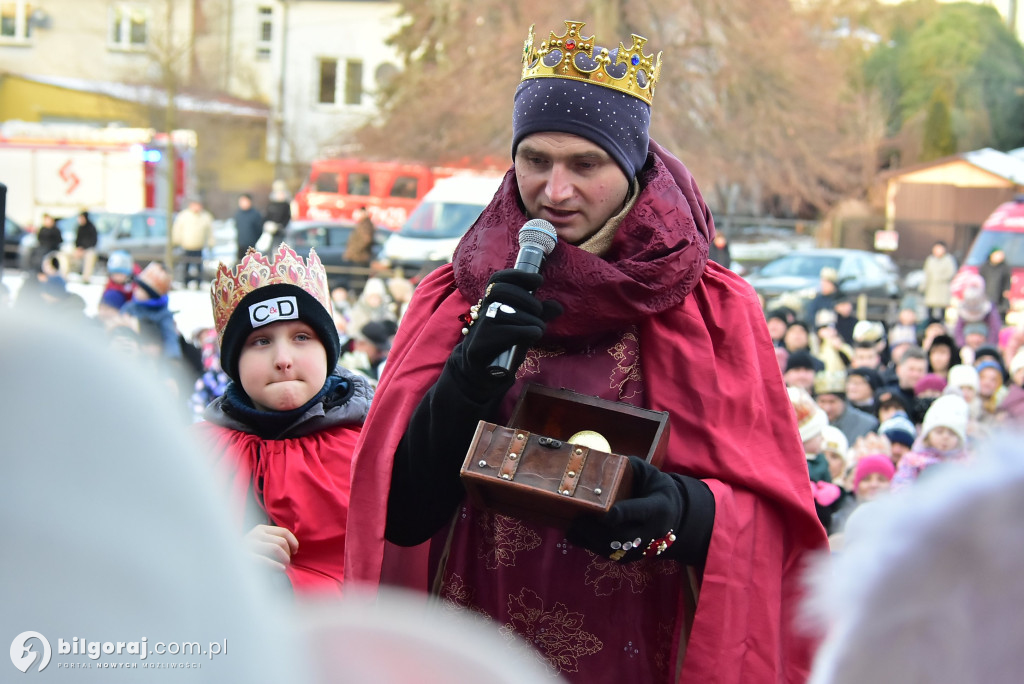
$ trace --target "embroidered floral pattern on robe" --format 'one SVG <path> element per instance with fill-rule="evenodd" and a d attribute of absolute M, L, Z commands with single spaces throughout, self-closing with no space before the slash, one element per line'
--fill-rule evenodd
<path fill-rule="evenodd" d="M 505 634 L 514 633 L 533 645 L 547 660 L 547 664 L 557 672 L 578 672 L 579 657 L 599 652 L 604 646 L 596 636 L 582 629 L 583 613 L 569 611 L 562 602 L 556 602 L 549 610 L 535 592 L 523 588 L 518 595 L 510 595 L 508 599 L 509 622 L 500 630 Z"/>
<path fill-rule="evenodd" d="M 508 516 L 488 513 L 479 517 L 478 523 L 483 533 L 480 539 L 478 549 L 478 557 L 485 560 L 486 568 L 492 570 L 504 565 L 510 567 L 515 566 L 516 552 L 532 550 L 540 546 L 542 540 L 539 534 L 516 519 Z"/>
<path fill-rule="evenodd" d="M 638 391 L 639 385 L 642 381 L 639 354 L 639 341 L 635 327 L 629 332 L 623 334 L 622 338 L 607 351 L 618 364 L 612 369 L 609 388 L 617 389 L 619 400 L 631 399 Z"/>
<path fill-rule="evenodd" d="M 615 562 L 592 553 L 592 559 L 586 570 L 584 582 L 588 586 L 593 586 L 595 596 L 608 596 L 621 589 L 627 588 L 634 594 L 641 594 L 653 580 L 655 576 L 675 574 L 679 572 L 680 566 L 677 562 L 657 560 L 643 560 L 626 564 Z"/>

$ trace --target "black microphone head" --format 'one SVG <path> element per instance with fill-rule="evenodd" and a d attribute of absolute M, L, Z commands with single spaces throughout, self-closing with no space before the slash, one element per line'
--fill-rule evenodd
<path fill-rule="evenodd" d="M 551 253 L 557 242 L 557 234 L 552 224 L 548 221 L 541 219 L 531 219 L 525 223 L 519 232 L 518 237 L 520 248 L 528 246 L 534 246 L 541 250 L 545 257 Z"/>

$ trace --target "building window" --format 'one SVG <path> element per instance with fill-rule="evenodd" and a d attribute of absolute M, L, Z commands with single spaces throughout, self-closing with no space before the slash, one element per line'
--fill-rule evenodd
<path fill-rule="evenodd" d="M 147 14 L 146 9 L 126 4 L 120 4 L 112 7 L 110 41 L 113 47 L 128 50 L 136 50 L 143 49 L 147 42 Z"/>
<path fill-rule="evenodd" d="M 346 65 L 345 98 L 345 104 L 350 105 L 361 105 L 362 95 L 363 62 L 359 60 L 347 60 Z"/>
<path fill-rule="evenodd" d="M 258 10 L 257 59 L 269 59 L 271 54 L 271 46 L 273 34 L 273 8 L 268 6 L 260 6 Z"/>
<path fill-rule="evenodd" d="M 336 102 L 337 80 L 337 60 L 333 59 L 321 59 L 319 62 L 319 87 L 318 102 L 322 104 L 333 104 Z"/>
<path fill-rule="evenodd" d="M 0 2 L 0 39 L 25 40 L 31 36 L 31 24 L 29 20 L 31 13 L 31 6 L 23 0 L 19 0 L 15 2 Z"/>
<path fill-rule="evenodd" d="M 323 104 L 338 104 L 341 95 L 338 90 L 338 74 L 339 64 L 337 59 L 319 59 L 319 84 L 318 103 Z M 362 85 L 363 63 L 359 60 L 347 60 L 344 64 L 345 71 L 344 94 L 344 105 L 358 105 L 362 103 L 363 89 Z"/>

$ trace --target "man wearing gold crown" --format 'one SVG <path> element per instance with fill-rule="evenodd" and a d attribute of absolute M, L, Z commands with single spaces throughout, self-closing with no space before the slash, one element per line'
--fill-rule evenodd
<path fill-rule="evenodd" d="M 513 165 L 493 200 L 459 245 L 452 262 L 421 282 L 399 331 L 359 443 L 353 471 L 346 581 L 401 585 L 434 591 L 445 602 L 491 616 L 502 629 L 531 643 L 553 672 L 575 682 L 754 682 L 798 682 L 806 677 L 811 645 L 793 625 L 800 595 L 799 570 L 808 551 L 827 548 L 824 532 L 816 518 L 797 427 L 756 295 L 743 280 L 707 259 L 714 223 L 693 179 L 682 163 L 648 137 L 650 107 L 662 60 L 643 53 L 646 40 L 635 35 L 630 48 L 605 49 L 571 20 L 562 33 L 535 47 L 531 28 L 513 109 Z M 661 471 L 633 456 L 634 494 L 601 518 L 580 519 L 566 532 L 486 511 L 467 502 L 459 473 L 479 419 L 504 424 L 526 383 L 535 383 L 670 413 L 670 442 Z M 515 269 L 518 231 L 529 218 L 549 221 L 560 239 L 538 275 Z M 486 369 L 495 355 L 515 345 L 514 375 L 495 379 Z"/>
<path fill-rule="evenodd" d="M 246 530 L 249 549 L 268 567 L 284 573 L 297 594 L 341 594 L 351 457 L 373 393 L 367 380 L 337 366 L 341 344 L 333 319 L 325 270 L 313 249 L 306 262 L 284 243 L 270 259 L 250 248 L 234 272 L 221 265 L 210 290 L 223 370 L 231 380 L 222 395 L 209 404 L 195 430 L 214 456 L 216 468 L 226 481 L 239 520 Z"/>

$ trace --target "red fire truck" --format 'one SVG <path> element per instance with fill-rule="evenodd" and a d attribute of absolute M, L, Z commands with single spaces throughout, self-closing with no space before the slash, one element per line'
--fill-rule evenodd
<path fill-rule="evenodd" d="M 494 169 L 435 167 L 416 163 L 384 162 L 345 158 L 341 159 L 322 159 L 313 161 L 309 175 L 293 199 L 292 213 L 294 219 L 351 221 L 354 210 L 365 207 L 376 225 L 392 230 L 399 230 L 413 210 L 438 179 L 462 174 L 475 175 L 482 173 L 493 175 Z"/>
<path fill-rule="evenodd" d="M 57 217 L 70 216 L 83 209 L 102 209 L 113 212 L 131 213 L 150 208 L 165 208 L 167 204 L 167 148 L 169 136 L 149 129 L 108 127 L 102 128 L 78 124 L 59 124 L 7 121 L 0 125 L 0 181 L 8 186 L 7 215 L 24 226 L 37 225 L 44 212 Z M 196 136 L 195 131 L 181 130 L 172 133 L 175 155 L 175 209 L 181 208 L 183 198 L 196 190 L 194 167 Z"/>

